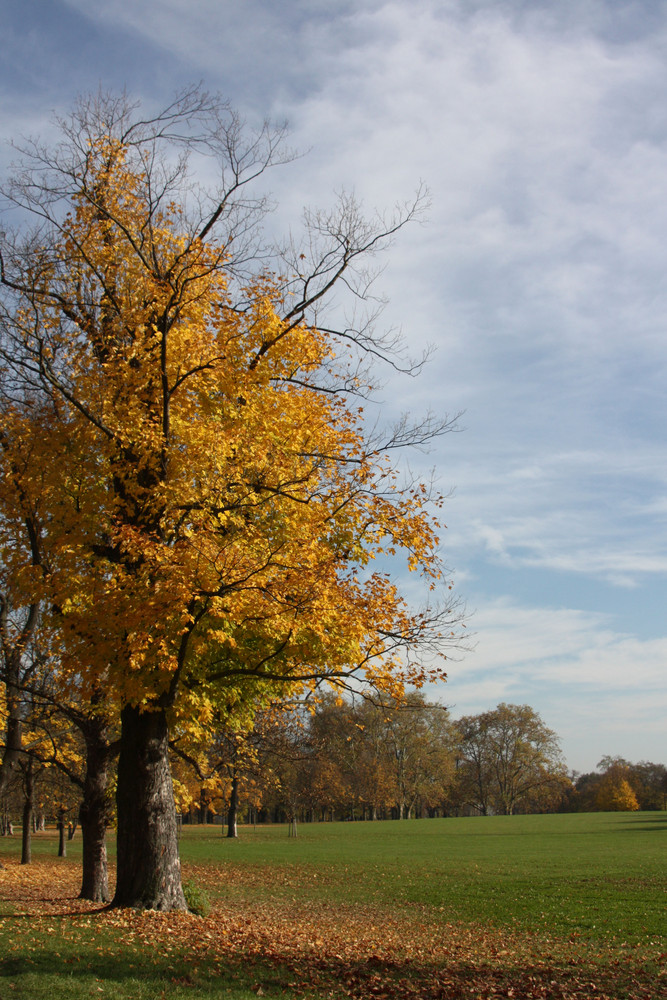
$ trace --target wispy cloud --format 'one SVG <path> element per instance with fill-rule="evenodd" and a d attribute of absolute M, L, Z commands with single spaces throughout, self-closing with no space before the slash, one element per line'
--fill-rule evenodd
<path fill-rule="evenodd" d="M 661 760 L 664 756 L 664 720 L 667 709 L 667 638 L 649 640 L 616 631 L 608 615 L 585 613 L 577 609 L 524 606 L 504 598 L 479 607 L 473 619 L 476 647 L 450 670 L 450 681 L 440 694 L 458 716 L 483 711 L 501 701 L 529 703 L 540 712 L 545 722 L 561 736 L 567 761 L 579 770 L 590 770 L 605 753 L 614 752 L 629 758 Z"/>

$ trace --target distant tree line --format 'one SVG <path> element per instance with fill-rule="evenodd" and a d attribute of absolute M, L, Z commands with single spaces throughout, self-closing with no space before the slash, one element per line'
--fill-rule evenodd
<path fill-rule="evenodd" d="M 631 765 L 617 758 L 604 758 L 599 774 L 569 776 L 562 757 L 559 739 L 530 706 L 501 703 L 493 710 L 456 719 L 442 705 L 428 702 L 421 693 L 411 693 L 403 702 L 360 696 L 352 700 L 323 697 L 310 713 L 303 710 L 277 716 L 265 715 L 250 736 L 223 732 L 197 776 L 185 763 L 179 768 L 177 788 L 186 822 L 201 822 L 216 816 L 230 815 L 229 835 L 233 837 L 240 810 L 247 820 L 282 822 L 341 820 L 406 819 L 424 817 L 647 808 L 664 808 L 665 766 L 650 764 Z M 635 796 L 627 795 L 626 782 Z"/>
<path fill-rule="evenodd" d="M 667 809 L 667 770 L 663 764 L 630 762 L 620 757 L 604 757 L 594 773 L 568 775 L 557 736 L 530 706 L 501 703 L 495 709 L 454 719 L 448 709 L 415 691 L 400 700 L 364 693 L 349 699 L 324 694 L 315 704 L 259 712 L 252 730 L 244 731 L 220 724 L 214 738 L 199 746 L 190 739 L 172 741 L 171 749 L 177 807 L 183 823 L 224 822 L 227 836 L 236 837 L 239 822 L 287 822 L 294 833 L 303 821 L 368 820 L 571 811 L 652 810 Z M 79 822 L 83 780 L 84 738 L 74 725 L 53 739 L 54 721 L 46 715 L 34 728 L 11 781 L 0 802 L 0 832 L 5 836 L 22 819 L 25 861 L 30 860 L 30 833 L 52 821 L 60 827 L 60 853 L 66 850 L 65 829 L 71 837 Z M 47 751 L 56 746 L 67 749 L 58 754 Z"/>

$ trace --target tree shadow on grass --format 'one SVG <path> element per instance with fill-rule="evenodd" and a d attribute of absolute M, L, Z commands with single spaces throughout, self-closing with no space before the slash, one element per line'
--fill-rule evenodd
<path fill-rule="evenodd" d="M 259 962 L 227 958 L 224 963 L 208 962 L 194 964 L 185 957 L 178 958 L 157 955 L 123 956 L 122 952 L 101 956 L 84 949 L 81 954 L 64 956 L 61 949 L 47 947 L 29 956 L 17 955 L 0 959 L 0 998 L 18 997 L 33 1000 L 57 1000 L 66 997 L 70 1000 L 93 996 L 112 996 L 118 1000 L 140 1000 L 167 997 L 171 1000 L 187 997 L 191 1000 L 216 1000 L 223 996 L 235 1000 L 266 994 L 285 996 L 286 972 L 273 970 Z"/>
<path fill-rule="evenodd" d="M 619 823 L 616 828 L 621 832 L 664 832 L 667 827 L 667 813 L 660 813 L 653 816 L 647 816 L 641 819 L 636 818 L 632 821 L 628 821 L 624 823 Z"/>
<path fill-rule="evenodd" d="M 495 967 L 470 961 L 434 962 L 405 959 L 394 961 L 373 957 L 355 962 L 332 956 L 308 955 L 288 958 L 279 955 L 214 953 L 193 958 L 187 954 L 164 956 L 156 952 L 124 955 L 121 949 L 105 955 L 94 954 L 95 940 L 75 954 L 63 955 L 63 948 L 46 947 L 28 957 L 12 956 L 0 961 L 0 978 L 19 985 L 26 976 L 33 982 L 56 975 L 68 984 L 68 997 L 90 996 L 91 986 L 107 993 L 110 986 L 116 999 L 167 996 L 173 1000 L 185 996 L 209 1000 L 223 996 L 318 997 L 394 1000 L 460 1000 L 464 997 L 487 998 L 512 997 L 516 1000 L 620 1000 L 652 1000 L 662 995 L 655 970 L 634 967 L 625 969 L 572 960 L 541 966 L 518 963 Z M 32 993 L 37 998 L 50 994 Z"/>

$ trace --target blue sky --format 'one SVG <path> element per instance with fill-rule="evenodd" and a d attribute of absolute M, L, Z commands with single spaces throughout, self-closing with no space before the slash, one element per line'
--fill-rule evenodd
<path fill-rule="evenodd" d="M 667 28 L 667 2 L 603 0 L 340 0 L 50 0 L 0 0 L 2 23 L 0 134 L 5 140 L 20 133 L 48 135 L 51 114 L 66 111 L 80 92 L 124 88 L 153 108 L 163 105 L 178 87 L 198 81 L 229 98 L 250 123 L 288 119 L 294 146 L 306 154 L 272 177 L 277 229 L 298 220 L 303 205 L 326 206 L 341 187 L 352 188 L 371 210 L 409 198 L 421 180 L 431 191 L 428 221 L 403 233 L 388 257 L 378 288 L 391 298 L 383 319 L 401 329 L 411 349 L 434 344 L 433 360 L 417 382 L 388 377 L 381 396 L 388 419 L 398 410 L 463 413 L 460 434 L 446 436 L 411 466 L 437 472 L 447 503 L 443 553 L 470 613 L 475 649 L 451 663 L 447 687 L 430 691 L 460 715 L 491 708 L 501 700 L 532 705 L 559 735 L 570 767 L 590 771 L 604 754 L 667 761 Z M 0 166 L 5 171 L 12 151 L 1 147 Z"/>

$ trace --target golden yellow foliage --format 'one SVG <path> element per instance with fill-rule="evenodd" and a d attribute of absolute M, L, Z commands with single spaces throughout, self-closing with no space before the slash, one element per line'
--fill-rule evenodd
<path fill-rule="evenodd" d="M 361 415 L 343 396 L 317 389 L 317 374 L 329 366 L 334 351 L 330 336 L 302 322 L 285 321 L 282 286 L 266 275 L 245 288 L 246 308 L 233 306 L 226 281 L 227 249 L 192 236 L 177 205 L 153 210 L 146 178 L 121 142 L 105 137 L 89 145 L 85 173 L 55 242 L 28 275 L 11 323 L 41 391 L 4 406 L 3 463 L 14 471 L 0 497 L 5 516 L 2 552 L 27 600 L 38 592 L 54 610 L 62 647 L 62 668 L 89 692 L 101 683 L 120 704 L 173 708 L 173 722 L 206 731 L 214 711 L 249 714 L 275 694 L 327 680 L 338 683 L 359 672 L 372 685 L 398 696 L 404 683 L 422 684 L 428 672 L 413 653 L 425 638 L 438 643 L 438 616 L 431 610 L 414 613 L 388 575 L 371 569 L 372 561 L 399 552 L 430 587 L 440 581 L 437 528 L 423 486 L 401 488 L 388 455 L 368 448 Z M 26 562 L 10 522 L 18 491 L 40 519 L 44 557 L 38 569 Z"/>
<path fill-rule="evenodd" d="M 596 804 L 599 811 L 638 811 L 639 805 L 635 793 L 627 780 L 618 774 L 613 774 L 602 779 L 596 798 Z"/>

